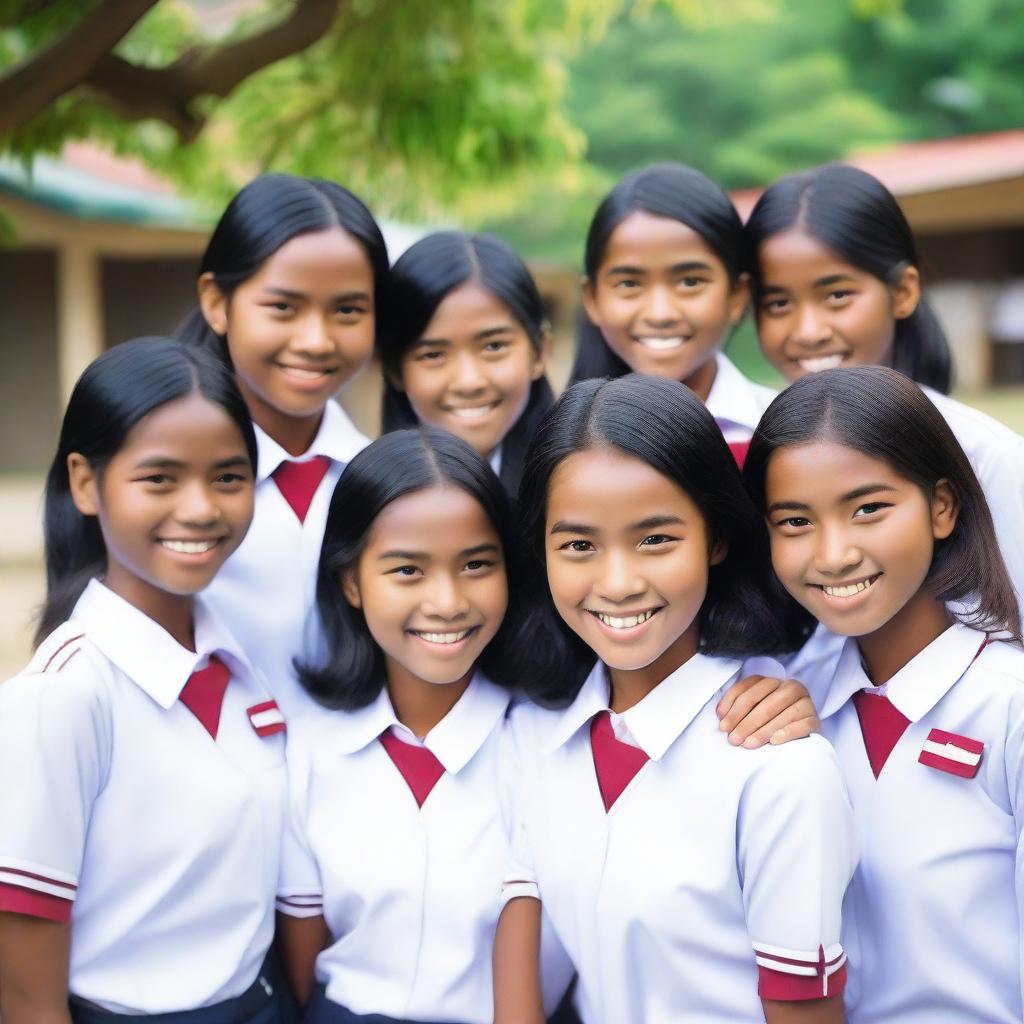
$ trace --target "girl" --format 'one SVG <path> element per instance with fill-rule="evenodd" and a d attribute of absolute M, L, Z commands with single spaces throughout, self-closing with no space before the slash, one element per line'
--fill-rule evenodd
<path fill-rule="evenodd" d="M 179 332 L 184 341 L 215 351 L 234 372 L 255 424 L 259 455 L 256 470 L 256 510 L 252 531 L 211 588 L 209 600 L 245 645 L 286 714 L 303 714 L 311 704 L 294 677 L 292 659 L 303 651 L 305 622 L 313 601 L 316 567 L 330 495 L 346 463 L 367 443 L 332 398 L 364 366 L 372 354 L 377 303 L 389 269 L 384 240 L 368 209 L 338 184 L 284 175 L 268 175 L 251 182 L 231 201 L 215 229 L 201 264 L 198 285 L 200 305 Z"/>
<path fill-rule="evenodd" d="M 715 699 L 740 673 L 742 656 L 797 642 L 769 592 L 767 541 L 714 419 L 690 391 L 673 382 L 640 374 L 608 382 L 589 381 L 570 387 L 542 425 L 528 456 L 521 499 L 535 553 L 545 561 L 563 669 L 562 712 L 524 706 L 514 709 L 504 762 L 513 852 L 495 950 L 496 1021 L 539 1020 L 534 952 L 540 900 L 579 974 L 578 1004 L 585 1022 L 841 1021 L 845 955 L 839 943 L 840 903 L 854 864 L 852 821 L 833 753 L 820 738 L 748 753 L 720 741 Z"/>
<path fill-rule="evenodd" d="M 285 793 L 283 719 L 239 645 L 198 595 L 241 542 L 251 521 L 256 444 L 245 405 L 229 373 L 208 355 L 162 338 L 117 345 L 89 365 L 70 397 L 45 494 L 47 589 L 36 655 L 27 669 L 0 690 L 0 950 L 0 1013 L 5 1024 L 100 1024 L 157 1017 L 166 1024 L 275 1024 L 281 1019 L 277 996 L 262 967 L 273 932 L 273 896 Z"/>
<path fill-rule="evenodd" d="M 594 215 L 587 237 L 583 293 L 586 316 L 581 322 L 577 355 L 570 383 L 594 377 L 617 377 L 634 370 L 684 382 L 708 406 L 740 464 L 756 424 L 775 393 L 746 379 L 720 350 L 745 313 L 748 290 L 741 221 L 726 193 L 702 174 L 683 165 L 664 162 L 626 176 L 605 198 Z"/>
<path fill-rule="evenodd" d="M 849 1020 L 855 1024 L 1021 1021 L 1022 828 L 1024 808 L 1024 652 L 1007 638 L 1019 639 L 1017 602 L 995 542 L 991 516 L 969 461 L 941 414 L 911 381 L 891 369 L 853 366 L 803 378 L 775 399 L 755 435 L 744 475 L 768 519 L 775 572 L 793 598 L 830 630 L 846 638 L 836 672 L 822 683 L 824 731 L 834 744 L 853 800 L 862 856 L 847 902 L 853 982 L 848 990 Z"/>
<path fill-rule="evenodd" d="M 445 429 L 464 439 L 489 460 L 511 494 L 517 492 L 525 451 L 540 420 L 554 400 L 544 369 L 550 335 L 541 297 L 527 267 L 510 247 L 497 237 L 446 231 L 426 236 L 402 255 L 393 268 L 391 298 L 380 334 L 379 353 L 386 374 L 381 416 L 384 432 L 423 423 Z"/>
<path fill-rule="evenodd" d="M 504 848 L 496 784 L 497 747 L 513 689 L 529 676 L 532 637 L 517 550 L 517 527 L 499 479 L 470 446 L 440 429 L 392 432 L 356 456 L 334 493 L 329 511 L 317 590 L 317 608 L 327 646 L 321 665 L 301 667 L 301 679 L 318 701 L 338 710 L 319 718 L 301 743 L 289 746 L 292 823 L 285 840 L 278 903 L 283 953 L 296 989 L 304 1002 L 318 981 L 305 1020 L 319 1024 L 366 1019 L 490 1023 L 493 1009 L 490 963 Z M 545 950 L 550 1010 L 572 973 L 554 947 Z"/>
<path fill-rule="evenodd" d="M 752 267 L 759 338 L 766 358 L 790 381 L 820 370 L 842 365 L 889 365 L 919 382 L 953 431 L 969 459 L 985 493 L 994 520 L 997 540 L 1019 598 L 1024 588 L 1024 439 L 989 417 L 946 396 L 951 382 L 951 359 L 945 335 L 922 294 L 918 257 L 911 230 L 896 200 L 876 178 L 851 166 L 830 165 L 782 179 L 766 190 L 755 207 L 745 229 Z"/>

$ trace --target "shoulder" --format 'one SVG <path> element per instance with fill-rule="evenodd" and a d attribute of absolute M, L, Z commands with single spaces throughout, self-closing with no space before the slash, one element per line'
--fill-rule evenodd
<path fill-rule="evenodd" d="M 923 391 L 943 416 L 967 453 L 1007 452 L 1019 458 L 1024 451 L 1024 438 L 994 418 L 979 410 L 926 387 Z"/>
<path fill-rule="evenodd" d="M 746 777 L 746 785 L 771 801 L 784 794 L 829 794 L 842 789 L 841 772 L 836 754 L 830 743 L 818 733 L 804 738 L 777 745 L 766 745 L 753 751 L 729 745 L 738 758 L 744 758 L 739 763 Z"/>
<path fill-rule="evenodd" d="M 958 697 L 962 699 L 969 697 L 972 702 L 989 709 L 995 704 L 1004 708 L 1015 717 L 1024 717 L 1024 648 L 1014 642 L 998 641 L 986 645 L 955 688 Z"/>
<path fill-rule="evenodd" d="M 778 394 L 776 390 L 757 383 L 747 378 L 748 383 L 752 394 L 762 414 L 768 407 Z"/>

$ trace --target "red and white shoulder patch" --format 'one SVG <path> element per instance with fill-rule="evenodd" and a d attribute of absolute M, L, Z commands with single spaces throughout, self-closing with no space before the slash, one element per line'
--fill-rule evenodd
<path fill-rule="evenodd" d="M 972 778 L 977 775 L 984 751 L 984 742 L 967 737 L 933 728 L 929 733 L 918 759 L 920 764 L 963 778 Z"/>

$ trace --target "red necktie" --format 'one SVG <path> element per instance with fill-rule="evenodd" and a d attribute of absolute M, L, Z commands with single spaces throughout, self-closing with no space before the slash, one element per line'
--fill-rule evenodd
<path fill-rule="evenodd" d="M 330 459 L 325 456 L 316 456 L 309 460 L 300 462 L 284 461 L 277 467 L 272 476 L 282 495 L 294 511 L 300 522 L 304 522 L 314 495 L 330 465 Z"/>
<path fill-rule="evenodd" d="M 621 741 L 614 734 L 609 711 L 603 711 L 591 720 L 591 741 L 593 758 L 599 786 L 606 812 L 610 810 L 618 798 L 649 758 L 643 750 Z"/>
<path fill-rule="evenodd" d="M 870 765 L 877 780 L 889 756 L 897 743 L 910 724 L 910 720 L 897 710 L 887 697 L 860 690 L 854 694 L 853 700 L 857 713 Z"/>
<path fill-rule="evenodd" d="M 736 462 L 738 467 L 742 470 L 750 445 L 750 441 L 735 441 L 728 442 L 728 446 Z"/>
<path fill-rule="evenodd" d="M 406 743 L 399 739 L 390 730 L 381 734 L 380 741 L 411 790 L 420 808 L 445 771 L 440 761 L 428 748 Z"/>
<path fill-rule="evenodd" d="M 216 740 L 224 695 L 230 678 L 230 670 L 219 658 L 213 656 L 206 667 L 193 673 L 183 688 L 179 699 L 186 705 L 212 737 Z"/>

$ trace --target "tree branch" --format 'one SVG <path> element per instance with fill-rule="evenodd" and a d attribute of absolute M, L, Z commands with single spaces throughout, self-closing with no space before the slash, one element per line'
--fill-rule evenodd
<path fill-rule="evenodd" d="M 77 86 L 88 76 L 98 59 L 110 51 L 159 0 L 102 0 L 73 27 L 34 55 L 15 65 L 0 76 L 0 138 L 34 117 L 60 96 Z"/>
<path fill-rule="evenodd" d="M 338 11 L 340 0 L 295 0 L 293 12 L 282 21 L 250 36 L 230 43 L 198 47 L 185 52 L 172 64 L 162 68 L 139 67 L 111 54 L 101 57 L 83 83 L 107 105 L 125 119 L 159 118 L 175 128 L 183 142 L 191 141 L 205 125 L 205 117 L 192 108 L 193 100 L 202 95 L 225 97 L 247 77 L 266 66 L 309 47 L 328 31 Z"/>

